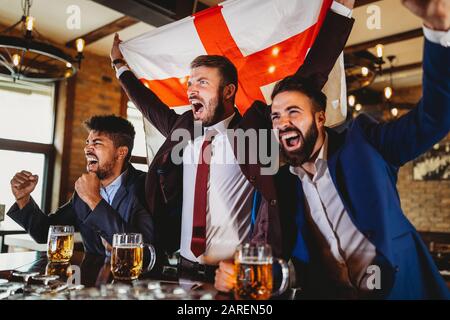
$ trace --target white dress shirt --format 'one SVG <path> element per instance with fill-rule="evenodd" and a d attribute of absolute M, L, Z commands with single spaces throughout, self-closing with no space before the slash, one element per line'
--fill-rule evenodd
<path fill-rule="evenodd" d="M 204 136 L 197 137 L 194 141 L 186 146 L 183 152 L 183 196 L 181 242 L 180 255 L 191 261 L 196 261 L 200 263 L 213 265 L 222 260 L 232 258 L 237 246 L 248 239 L 250 233 L 252 200 L 254 188 L 243 174 L 235 157 L 234 152 L 227 136 L 226 131 L 234 115 L 233 115 L 211 127 L 206 127 L 204 132 L 215 129 L 216 133 L 211 143 L 212 150 L 209 179 L 207 191 L 206 238 L 206 250 L 204 254 L 196 258 L 190 248 L 191 244 L 195 186 L 198 160 Z"/>
<path fill-rule="evenodd" d="M 363 280 L 367 275 L 367 268 L 372 262 L 376 254 L 376 248 L 356 227 L 345 209 L 342 201 L 332 180 L 327 163 L 328 136 L 326 135 L 324 143 L 315 162 L 316 173 L 311 179 L 307 173 L 300 167 L 291 167 L 291 172 L 299 177 L 302 183 L 305 199 L 306 209 L 315 224 L 320 231 L 327 243 L 330 251 L 337 263 L 330 267 L 336 268 L 336 265 L 346 266 L 348 273 L 348 278 L 354 288 L 366 289 L 366 284 Z"/>

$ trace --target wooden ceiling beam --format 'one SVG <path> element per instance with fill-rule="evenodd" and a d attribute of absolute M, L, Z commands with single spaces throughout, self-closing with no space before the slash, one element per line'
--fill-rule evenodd
<path fill-rule="evenodd" d="M 136 19 L 128 16 L 124 16 L 116 20 L 103 26 L 69 41 L 66 43 L 66 47 L 71 48 L 75 48 L 75 43 L 76 39 L 81 38 L 85 39 L 85 44 L 86 46 L 91 43 L 95 42 L 109 35 L 124 29 L 133 25 L 140 21 Z"/>
<path fill-rule="evenodd" d="M 408 40 L 419 37 L 423 36 L 422 28 L 418 28 L 412 30 L 380 38 L 353 45 L 349 46 L 344 49 L 344 53 L 350 53 L 362 51 L 374 47 L 378 44 L 386 45 L 392 43 Z"/>

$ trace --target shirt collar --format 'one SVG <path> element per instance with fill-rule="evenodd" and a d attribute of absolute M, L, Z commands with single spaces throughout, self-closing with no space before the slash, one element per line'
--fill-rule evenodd
<path fill-rule="evenodd" d="M 205 129 L 205 132 L 209 130 L 214 130 L 218 132 L 219 133 L 224 134 L 228 128 L 230 123 L 235 115 L 235 112 L 232 112 L 234 113 L 225 119 L 211 126 L 203 128 Z"/>
<path fill-rule="evenodd" d="M 328 135 L 325 131 L 325 136 L 323 145 L 322 146 L 316 159 L 314 164 L 316 168 L 316 174 L 315 176 L 321 175 L 321 170 L 324 165 L 326 165 L 327 158 L 328 154 Z M 296 167 L 290 166 L 290 172 L 295 175 L 299 176 L 300 179 L 302 179 L 307 175 L 304 169 L 300 166 Z"/>
<path fill-rule="evenodd" d="M 116 188 L 120 186 L 124 180 L 128 172 L 128 169 L 121 174 L 112 182 L 107 186 L 103 188 L 106 190 L 110 190 L 114 188 Z"/>

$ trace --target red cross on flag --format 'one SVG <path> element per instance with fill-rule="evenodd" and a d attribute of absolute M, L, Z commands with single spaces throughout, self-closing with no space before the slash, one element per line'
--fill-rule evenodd
<path fill-rule="evenodd" d="M 255 99 L 270 102 L 270 95 L 275 83 L 286 76 L 294 73 L 302 64 L 319 31 L 333 0 L 229 0 L 199 13 L 154 30 L 122 43 L 120 48 L 129 65 L 139 79 L 148 87 L 164 102 L 171 107 L 180 107 L 189 105 L 186 92 L 188 76 L 190 72 L 190 62 L 199 55 L 212 54 L 224 55 L 234 63 L 238 70 L 239 88 L 236 99 L 236 105 L 243 114 Z M 328 97 L 329 103 L 327 110 L 328 126 L 344 121 L 346 114 L 346 93 L 342 54 L 331 74 L 324 90 Z"/>

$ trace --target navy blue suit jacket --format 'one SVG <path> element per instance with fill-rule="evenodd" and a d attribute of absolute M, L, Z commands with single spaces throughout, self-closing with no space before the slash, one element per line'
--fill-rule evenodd
<path fill-rule="evenodd" d="M 48 215 L 42 212 L 37 204 L 32 199 L 21 211 L 15 203 L 7 213 L 10 217 L 20 225 L 39 243 L 46 243 L 49 225 L 73 225 L 76 231 L 81 233 L 84 246 L 86 252 L 102 255 L 106 252 L 101 240 L 101 236 L 111 244 L 114 233 L 141 233 L 145 243 L 153 243 L 154 237 L 154 229 L 151 215 L 145 206 L 144 191 L 145 173 L 136 169 L 129 164 L 126 177 L 117 191 L 111 206 L 104 199 L 92 210 L 75 192 L 71 200 L 61 207 L 55 213 Z"/>
<path fill-rule="evenodd" d="M 374 245 L 377 251 L 376 263 L 382 267 L 381 279 L 382 283 L 381 297 L 391 299 L 418 299 L 449 298 L 450 294 L 431 257 L 415 229 L 403 213 L 396 185 L 399 167 L 420 155 L 446 136 L 450 129 L 450 49 L 425 40 L 423 67 L 423 97 L 416 107 L 404 116 L 392 122 L 380 124 L 366 115 L 360 115 L 352 122 L 347 130 L 340 134 L 327 128 L 329 139 L 328 167 L 335 186 L 354 224 Z M 281 233 L 283 254 L 286 258 L 294 256 L 299 265 L 308 266 L 314 261 L 315 250 L 309 236 L 305 220 L 303 190 L 298 178 L 285 167 L 281 169 L 275 180 L 280 208 L 280 223 L 271 223 L 269 218 L 267 239 L 272 239 Z M 281 230 L 276 230 L 270 226 L 280 225 Z"/>

